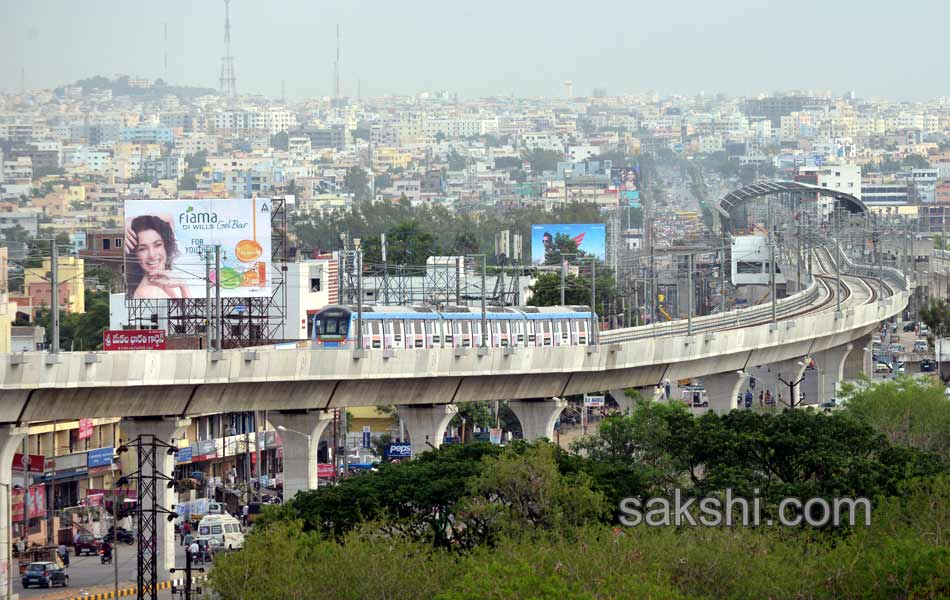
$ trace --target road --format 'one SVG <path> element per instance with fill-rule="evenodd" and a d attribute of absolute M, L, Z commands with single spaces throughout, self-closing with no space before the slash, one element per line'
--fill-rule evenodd
<path fill-rule="evenodd" d="M 60 588 L 48 589 L 31 588 L 25 591 L 20 584 L 20 577 L 14 579 L 14 593 L 18 593 L 22 599 L 42 599 L 51 600 L 81 596 L 83 592 L 107 592 L 113 590 L 114 568 L 112 564 L 102 565 L 99 556 L 76 557 L 70 553 L 70 565 L 67 571 L 69 578 L 69 587 L 65 589 Z M 118 561 L 120 584 L 120 589 L 134 586 L 136 574 L 136 546 L 120 544 L 118 550 Z M 185 561 L 184 547 L 176 546 L 176 565 L 183 566 Z M 160 581 L 171 579 L 173 574 L 158 577 Z M 170 594 L 164 591 L 166 597 L 171 598 Z"/>

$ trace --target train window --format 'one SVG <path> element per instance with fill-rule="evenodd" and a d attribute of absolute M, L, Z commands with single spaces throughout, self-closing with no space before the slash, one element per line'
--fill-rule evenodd
<path fill-rule="evenodd" d="M 345 337 L 347 334 L 350 320 L 349 315 L 341 314 L 339 316 L 325 315 L 318 321 L 318 328 L 320 336 L 325 337 Z"/>

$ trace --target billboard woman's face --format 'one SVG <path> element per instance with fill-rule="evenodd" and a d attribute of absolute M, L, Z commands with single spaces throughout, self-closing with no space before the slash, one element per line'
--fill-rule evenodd
<path fill-rule="evenodd" d="M 167 256 L 164 242 L 160 234 L 154 230 L 148 229 L 137 233 L 137 244 L 135 248 L 136 257 L 146 274 L 152 274 L 160 272 L 166 269 Z"/>

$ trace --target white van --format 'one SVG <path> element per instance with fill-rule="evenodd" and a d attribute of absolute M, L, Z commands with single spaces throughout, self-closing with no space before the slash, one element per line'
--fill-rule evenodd
<path fill-rule="evenodd" d="M 243 547 L 244 537 L 240 523 L 235 517 L 225 514 L 220 515 L 210 515 L 203 518 L 198 525 L 196 538 L 214 538 L 219 539 L 225 548 L 232 549 L 238 549 Z"/>

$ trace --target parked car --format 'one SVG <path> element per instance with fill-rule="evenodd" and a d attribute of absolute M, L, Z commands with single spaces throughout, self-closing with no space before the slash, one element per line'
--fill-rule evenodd
<path fill-rule="evenodd" d="M 919 366 L 920 372 L 934 372 L 936 369 L 936 362 L 929 359 L 925 359 L 920 362 Z"/>
<path fill-rule="evenodd" d="M 898 343 L 891 343 L 888 348 L 888 352 L 893 354 L 897 354 L 905 352 L 905 349 L 903 345 Z"/>
<path fill-rule="evenodd" d="M 909 321 L 904 324 L 903 329 L 904 332 L 910 332 L 915 330 L 917 323 L 914 321 Z"/>
<path fill-rule="evenodd" d="M 74 550 L 75 556 L 81 556 L 85 554 L 96 556 L 97 554 L 102 543 L 101 539 L 91 534 L 81 534 L 75 539 Z"/>
<path fill-rule="evenodd" d="M 897 374 L 901 374 L 905 373 L 905 366 L 904 362 L 898 362 L 894 363 L 892 368 Z"/>
<path fill-rule="evenodd" d="M 883 362 L 878 362 L 875 366 L 875 373 L 879 373 L 888 374 L 893 371 L 892 367 L 888 364 Z"/>
<path fill-rule="evenodd" d="M 57 564 L 52 562 L 34 562 L 27 565 L 21 579 L 22 587 L 25 589 L 33 585 L 40 587 L 50 588 L 56 585 L 68 586 L 69 577 L 65 574 L 64 569 Z"/>
<path fill-rule="evenodd" d="M 118 531 L 118 540 L 127 544 L 130 545 L 134 544 L 136 540 L 136 535 L 134 531 L 124 529 L 120 527 Z M 103 537 L 103 541 L 109 542 L 114 544 L 114 536 L 113 527 L 110 527 L 108 533 Z"/>
<path fill-rule="evenodd" d="M 919 329 L 918 335 L 923 336 L 927 336 L 929 332 L 929 328 L 925 324 L 921 323 Z"/>
<path fill-rule="evenodd" d="M 929 346 L 927 340 L 923 339 L 919 339 L 914 342 L 913 349 L 915 353 L 928 352 Z"/>

